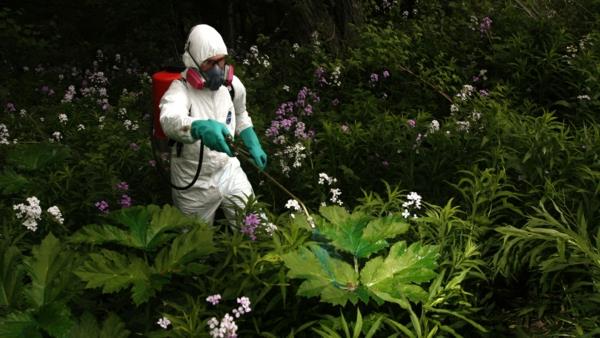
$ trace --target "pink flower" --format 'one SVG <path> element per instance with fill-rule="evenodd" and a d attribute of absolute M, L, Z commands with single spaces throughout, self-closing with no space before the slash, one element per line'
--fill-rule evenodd
<path fill-rule="evenodd" d="M 123 181 L 123 182 L 118 183 L 116 186 L 116 187 L 118 190 L 127 191 L 129 187 L 128 188 L 128 183 Z"/>
<path fill-rule="evenodd" d="M 413 128 L 416 126 L 416 121 L 413 119 L 409 119 L 407 122 L 408 125 Z"/>
<path fill-rule="evenodd" d="M 106 201 L 102 200 L 103 201 L 96 202 L 95 205 L 98 209 L 100 212 L 104 213 L 108 213 L 109 211 L 109 205 Z"/>
<path fill-rule="evenodd" d="M 123 194 L 119 202 L 122 208 L 127 208 L 131 206 L 132 205 L 132 201 L 130 197 L 128 195 L 124 194 Z"/>

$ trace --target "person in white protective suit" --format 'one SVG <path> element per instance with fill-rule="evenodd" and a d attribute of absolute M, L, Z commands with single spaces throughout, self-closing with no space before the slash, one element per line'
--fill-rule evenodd
<path fill-rule="evenodd" d="M 226 63 L 227 48 L 220 34 L 210 26 L 202 24 L 193 27 L 190 32 L 182 58 L 186 69 L 182 73 L 182 78 L 172 82 L 160 101 L 160 123 L 166 135 L 171 139 L 183 144 L 182 148 L 172 147 L 171 156 L 171 182 L 177 186 L 184 186 L 193 180 L 197 169 L 201 141 L 205 147 L 200 174 L 194 185 L 184 190 L 172 189 L 173 202 L 183 213 L 201 218 L 212 224 L 217 210 L 221 205 L 227 219 L 232 220 L 235 215 L 234 203 L 242 207 L 253 192 L 252 187 L 237 158 L 233 156 L 231 150 L 226 142 L 226 137 L 237 135 L 241 137 L 253 160 L 261 171 L 266 167 L 267 157 L 260 144 L 253 127 L 252 121 L 246 109 L 246 91 L 244 85 L 233 73 L 233 68 Z M 227 86 L 234 87 L 231 93 Z"/>

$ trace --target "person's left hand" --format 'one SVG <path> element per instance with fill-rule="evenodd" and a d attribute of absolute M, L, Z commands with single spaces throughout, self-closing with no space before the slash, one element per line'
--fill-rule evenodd
<path fill-rule="evenodd" d="M 240 135 L 244 143 L 248 149 L 255 163 L 261 171 L 266 168 L 267 160 L 267 155 L 262 148 L 260 144 L 257 136 L 252 127 L 248 127 L 241 132 Z"/>

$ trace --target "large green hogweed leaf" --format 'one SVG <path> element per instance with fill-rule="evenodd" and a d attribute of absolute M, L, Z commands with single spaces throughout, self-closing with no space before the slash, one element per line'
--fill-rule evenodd
<path fill-rule="evenodd" d="M 396 243 L 391 247 L 388 255 L 385 259 L 382 257 L 377 257 L 367 262 L 361 271 L 360 281 L 370 293 L 384 300 L 397 302 L 402 305 L 405 298 L 415 302 L 424 301 L 427 299 L 427 293 L 417 284 L 431 280 L 437 275 L 434 270 L 437 266 L 438 250 L 436 246 L 426 245 L 422 245 L 419 243 L 414 243 L 408 248 L 406 242 L 402 241 Z"/>
<path fill-rule="evenodd" d="M 374 218 L 361 212 L 349 213 L 343 208 L 338 206 L 320 207 L 320 213 L 325 218 L 317 218 L 317 229 L 339 250 L 347 252 L 358 258 L 367 258 L 372 254 L 381 250 L 389 246 L 387 240 L 406 232 L 408 229 L 408 225 L 399 215 L 392 215 L 380 218 Z"/>
<path fill-rule="evenodd" d="M 348 300 L 355 304 L 358 299 L 358 294 L 354 292 L 358 284 L 358 275 L 354 270 L 351 265 L 343 261 L 330 257 L 326 250 L 317 245 L 313 244 L 306 247 L 302 247 L 298 250 L 284 255 L 283 259 L 286 265 L 290 270 L 287 275 L 291 278 L 301 278 L 306 280 L 299 286 L 298 295 L 311 297 L 320 295 L 323 301 L 337 305 L 345 305 Z"/>

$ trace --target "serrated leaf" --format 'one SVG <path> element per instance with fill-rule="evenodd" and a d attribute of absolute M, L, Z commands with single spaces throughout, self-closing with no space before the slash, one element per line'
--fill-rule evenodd
<path fill-rule="evenodd" d="M 368 241 L 374 242 L 395 237 L 408 231 L 409 227 L 409 224 L 405 222 L 401 216 L 395 215 L 391 215 L 383 217 L 377 218 L 369 222 L 363 232 L 363 238 Z"/>
<path fill-rule="evenodd" d="M 135 206 L 128 208 L 122 209 L 113 212 L 109 214 L 108 219 L 124 225 L 128 227 L 132 247 L 143 249 L 147 248 L 148 241 L 147 236 L 147 230 L 150 224 L 150 219 L 151 215 L 149 211 L 153 206 L 144 207 L 146 206 Z"/>
<path fill-rule="evenodd" d="M 8 314 L 8 315 L 0 320 L 0 337 L 7 338 L 21 338 L 25 337 L 32 338 L 42 338 L 38 325 L 31 311 L 26 312 L 16 312 Z"/>
<path fill-rule="evenodd" d="M 77 243 L 102 244 L 107 243 L 114 243 L 125 246 L 132 247 L 137 247 L 128 231 L 116 227 L 111 225 L 101 225 L 91 224 L 85 226 L 77 231 L 69 237 L 70 241 Z"/>
<path fill-rule="evenodd" d="M 152 242 L 156 235 L 166 230 L 189 228 L 193 228 L 200 225 L 206 225 L 206 224 L 195 218 L 183 214 L 180 210 L 173 206 L 169 205 L 165 205 L 161 208 L 157 206 L 149 206 L 149 210 L 152 216 L 151 223 L 148 232 L 149 242 Z"/>
<path fill-rule="evenodd" d="M 204 225 L 197 225 L 191 230 L 176 237 L 170 246 L 165 248 L 160 251 L 155 260 L 155 268 L 159 274 L 178 272 L 183 270 L 184 265 L 196 259 L 207 255 L 215 250 L 213 242 L 213 231 Z"/>
<path fill-rule="evenodd" d="M 426 300 L 427 293 L 418 286 L 416 284 L 428 281 L 435 277 L 436 273 L 434 270 L 437 266 L 437 258 L 438 254 L 437 247 L 428 245 L 423 246 L 419 243 L 414 243 L 407 249 L 406 242 L 402 241 L 391 246 L 388 256 L 384 259 L 381 257 L 377 257 L 367 262 L 360 273 L 360 281 L 369 291 L 385 300 L 399 300 L 406 298 L 416 302 Z"/>
<path fill-rule="evenodd" d="M 137 305 L 147 302 L 151 297 L 155 295 L 156 291 L 164 285 L 160 278 L 151 278 L 150 272 L 145 262 L 138 258 L 133 258 L 130 267 L 129 267 L 131 271 L 135 271 L 135 279 L 132 281 L 133 285 L 131 289 L 133 302 Z"/>
<path fill-rule="evenodd" d="M 39 310 L 36 317 L 40 327 L 50 334 L 53 337 L 66 337 L 70 331 L 74 324 L 70 310 L 64 303 L 58 302 L 53 302 L 53 303 L 42 306 Z"/>
<path fill-rule="evenodd" d="M 100 227 L 96 225 L 92 225 L 84 227 L 83 232 L 77 234 L 76 240 L 81 240 L 92 241 L 95 235 L 101 235 L 104 240 L 111 241 L 115 241 L 122 245 L 149 251 L 156 249 L 158 245 L 172 237 L 172 235 L 163 235 L 164 231 L 178 229 L 187 227 L 192 228 L 203 223 L 184 214 L 175 207 L 168 205 L 161 207 L 154 205 L 138 206 L 118 210 L 109 214 L 108 219 L 119 224 L 126 226 L 128 230 L 124 230 L 127 235 L 120 231 L 110 229 L 112 226 L 116 229 L 122 230 L 113 225 L 108 225 Z"/>
<path fill-rule="evenodd" d="M 319 213 L 324 217 L 330 222 L 334 224 L 340 224 L 345 223 L 350 216 L 350 214 L 344 207 L 333 205 L 335 206 L 325 206 L 319 208 Z"/>
<path fill-rule="evenodd" d="M 358 277 L 352 266 L 343 261 L 330 257 L 327 251 L 317 245 L 312 244 L 307 247 L 302 247 L 296 251 L 283 255 L 284 262 L 289 269 L 288 273 L 288 277 L 306 279 L 299 287 L 298 295 L 310 297 L 320 295 L 322 301 L 343 306 L 349 299 L 354 305 L 357 301 L 359 296 L 354 292 L 358 285 Z"/>
<path fill-rule="evenodd" d="M 31 286 L 25 291 L 28 298 L 35 307 L 40 307 L 57 299 L 70 280 L 71 276 L 69 267 L 71 260 L 69 253 L 64 251 L 59 240 L 50 233 L 46 237 L 39 246 L 34 246 L 32 250 L 32 256 L 25 259 L 24 262 L 26 269 L 31 279 Z"/>
<path fill-rule="evenodd" d="M 98 253 L 91 253 L 88 260 L 78 269 L 74 273 L 87 283 L 85 288 L 92 288 L 101 287 L 104 293 L 111 293 L 119 291 L 132 285 L 144 281 L 149 284 L 149 274 L 148 267 L 140 258 L 134 257 L 130 260 L 125 256 L 110 250 L 103 249 Z"/>
<path fill-rule="evenodd" d="M 376 236 L 372 233 L 376 228 L 380 228 L 384 222 L 378 223 L 373 223 L 373 229 L 369 231 L 369 238 L 365 238 L 363 231 L 373 218 L 363 213 L 357 212 L 350 214 L 343 208 L 336 206 L 320 207 L 320 212 L 328 221 L 317 219 L 318 226 L 317 227 L 324 236 L 331 240 L 331 244 L 340 250 L 350 253 L 356 257 L 363 258 L 368 257 L 372 254 L 388 246 L 388 242 Z"/>

